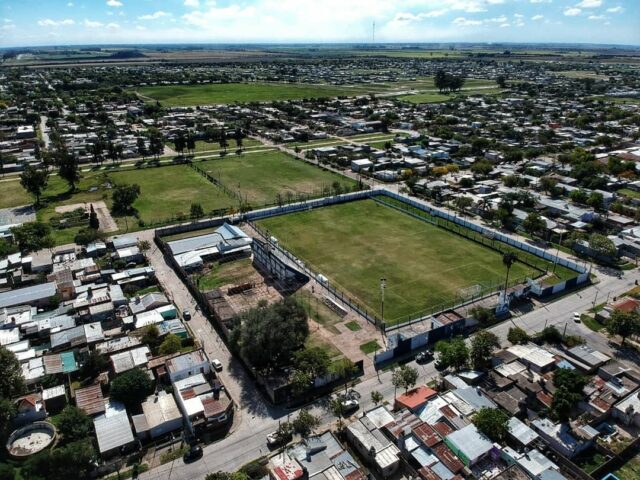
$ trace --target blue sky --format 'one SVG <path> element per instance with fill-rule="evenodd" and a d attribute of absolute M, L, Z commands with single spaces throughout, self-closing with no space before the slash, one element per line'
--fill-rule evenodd
<path fill-rule="evenodd" d="M 376 42 L 566 42 L 640 45 L 640 0 L 1 0 L 0 5 L 0 47 L 39 45 L 122 43 L 224 42 L 228 43 L 281 42 L 365 42 L 371 39 L 372 22 L 376 22 Z"/>

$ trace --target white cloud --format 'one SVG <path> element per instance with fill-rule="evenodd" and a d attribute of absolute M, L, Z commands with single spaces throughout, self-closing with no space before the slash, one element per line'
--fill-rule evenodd
<path fill-rule="evenodd" d="M 148 14 L 144 15 L 138 17 L 138 19 L 143 20 L 155 20 L 164 17 L 170 16 L 172 14 L 162 11 L 157 11 L 152 14 Z"/>
<path fill-rule="evenodd" d="M 490 18 L 483 20 L 485 23 L 503 23 L 507 22 L 507 17 L 503 15 L 502 16 L 493 18 Z"/>
<path fill-rule="evenodd" d="M 576 16 L 580 15 L 581 11 L 581 9 L 580 8 L 572 7 L 564 10 L 564 12 L 563 12 L 565 16 Z"/>
<path fill-rule="evenodd" d="M 552 3 L 552 0 L 530 0 L 530 3 L 536 4 L 543 3 Z"/>
<path fill-rule="evenodd" d="M 451 22 L 455 25 L 460 26 L 474 26 L 481 25 L 483 21 L 469 19 L 462 17 L 457 17 Z"/>
<path fill-rule="evenodd" d="M 603 15 L 591 15 L 587 18 L 590 20 L 595 20 L 593 21 L 600 20 L 604 20 L 605 18 L 605 16 Z"/>
<path fill-rule="evenodd" d="M 106 26 L 106 28 L 111 29 L 119 29 L 120 27 L 120 25 L 116 23 L 108 23 Z"/>
<path fill-rule="evenodd" d="M 99 28 L 104 26 L 104 24 L 98 21 L 93 21 L 86 19 L 83 21 L 83 25 L 88 28 Z"/>
<path fill-rule="evenodd" d="M 185 0 L 184 2 L 184 6 L 187 7 L 194 8 L 198 8 L 199 6 L 199 0 Z"/>
<path fill-rule="evenodd" d="M 147 28 L 143 26 L 139 25 L 136 25 L 135 29 L 139 31 L 143 31 L 147 30 Z"/>
<path fill-rule="evenodd" d="M 65 26 L 74 25 L 75 23 L 73 19 L 66 19 L 58 21 L 57 21 L 50 19 L 43 19 L 45 20 L 40 20 L 37 22 L 39 26 L 46 27 L 52 27 Z"/>
<path fill-rule="evenodd" d="M 606 11 L 609 13 L 622 13 L 624 10 L 624 8 L 620 6 L 615 6 L 617 7 L 612 7 L 607 9 Z"/>
<path fill-rule="evenodd" d="M 534 16 L 531 19 L 531 20 L 536 21 L 542 20 L 544 17 L 543 15 L 539 14 Z"/>
<path fill-rule="evenodd" d="M 110 7 L 122 7 L 123 5 L 123 3 L 121 1 L 117 0 L 107 0 L 106 4 Z"/>
<path fill-rule="evenodd" d="M 65 5 L 67 5 L 67 7 L 73 7 L 74 5 L 74 3 L 73 2 L 69 2 Z"/>
<path fill-rule="evenodd" d="M 524 15 L 517 13 L 513 14 L 514 18 L 520 19 L 524 18 Z"/>
<path fill-rule="evenodd" d="M 583 8 L 596 8 L 601 6 L 602 4 L 602 0 L 582 0 L 581 2 L 576 5 L 576 7 Z"/>
<path fill-rule="evenodd" d="M 506 28 L 510 27 L 510 24 L 508 23 L 504 23 L 500 25 L 500 28 Z"/>

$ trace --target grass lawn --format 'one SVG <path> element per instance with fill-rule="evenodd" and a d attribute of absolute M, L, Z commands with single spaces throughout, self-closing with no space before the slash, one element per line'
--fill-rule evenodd
<path fill-rule="evenodd" d="M 209 159 L 195 164 L 220 180 L 227 188 L 241 192 L 242 196 L 251 204 L 275 203 L 277 195 L 281 194 L 284 200 L 288 193 L 294 194 L 303 193 L 309 194 L 321 192 L 323 187 L 330 186 L 335 182 L 339 182 L 345 187 L 351 188 L 356 182 L 332 172 L 326 171 L 278 151 L 272 151 L 238 156 L 231 155 L 218 159 Z"/>
<path fill-rule="evenodd" d="M 249 275 L 254 272 L 250 258 L 245 258 L 234 261 L 221 263 L 216 263 L 210 271 L 203 275 L 198 277 L 198 288 L 202 291 L 211 291 L 224 285 L 244 283 Z"/>
<path fill-rule="evenodd" d="M 342 356 L 342 354 L 334 345 L 327 342 L 319 335 L 315 332 L 311 332 L 307 338 L 305 342 L 305 348 L 313 348 L 315 347 L 320 348 L 326 351 L 330 359 L 333 360 L 337 358 Z"/>
<path fill-rule="evenodd" d="M 279 83 L 230 83 L 228 84 L 191 85 L 152 86 L 138 88 L 137 92 L 141 95 L 160 102 L 166 106 L 190 106 L 212 104 L 219 104 L 291 100 L 318 97 L 332 97 L 353 94 L 349 88 L 327 85 L 289 84 Z"/>
<path fill-rule="evenodd" d="M 195 146 L 195 152 L 197 153 L 209 151 L 214 151 L 221 150 L 220 146 L 218 142 L 209 142 L 202 140 L 197 140 Z M 263 144 L 257 140 L 250 138 L 244 138 L 242 141 L 243 148 L 247 148 L 251 147 L 262 146 Z M 228 138 L 228 151 L 232 152 L 237 149 L 237 144 L 234 138 Z M 169 146 L 173 148 L 174 145 L 170 143 Z"/>
<path fill-rule="evenodd" d="M 640 199 L 640 192 L 628 188 L 624 188 L 619 190 L 618 189 L 617 193 L 620 194 L 627 196 L 634 199 Z"/>
<path fill-rule="evenodd" d="M 308 313 L 309 317 L 321 325 L 329 331 L 337 335 L 341 333 L 335 326 L 337 324 L 343 321 L 343 318 L 339 316 L 333 311 L 316 296 L 311 296 L 308 291 L 300 290 L 293 295 Z"/>
<path fill-rule="evenodd" d="M 375 339 L 360 345 L 360 350 L 364 353 L 366 354 L 370 354 L 382 348 L 380 346 Z"/>
<path fill-rule="evenodd" d="M 385 294 L 385 320 L 392 325 L 456 299 L 460 289 L 479 284 L 487 286 L 503 282 L 506 273 L 500 253 L 430 224 L 421 221 L 369 199 L 261 220 L 259 224 L 318 273 L 326 275 L 332 283 L 370 311 L 380 316 L 380 278 L 387 278 Z M 517 261 L 511 268 L 510 279 L 521 279 L 527 276 L 539 276 L 539 271 Z"/>
<path fill-rule="evenodd" d="M 580 79 L 590 78 L 603 80 L 608 82 L 609 76 L 592 71 L 578 70 L 569 70 L 567 71 L 561 71 L 556 73 L 567 78 Z"/>
<path fill-rule="evenodd" d="M 345 324 L 345 326 L 350 330 L 355 332 L 361 330 L 362 328 L 359 323 L 355 321 L 352 321 Z"/>
<path fill-rule="evenodd" d="M 412 95 L 405 95 L 397 97 L 397 99 L 415 104 L 428 103 L 439 103 L 454 99 L 458 96 L 490 95 L 500 94 L 503 90 L 496 88 L 479 88 L 477 89 L 462 90 L 462 91 L 450 94 L 443 94 L 436 92 L 429 92 L 419 93 Z"/>
<path fill-rule="evenodd" d="M 640 476 L 640 454 L 638 454 L 618 470 L 614 474 L 621 480 L 637 480 Z"/>
<path fill-rule="evenodd" d="M 206 213 L 216 209 L 227 208 L 236 204 L 236 200 L 230 197 L 188 166 L 180 165 L 129 171 L 111 172 L 108 177 L 117 183 L 138 184 L 141 190 L 141 194 L 134 204 L 142 219 L 147 223 L 170 218 L 179 215 L 189 215 L 191 203 L 200 203 Z"/>
<path fill-rule="evenodd" d="M 20 184 L 18 177 L 14 180 L 0 181 L 0 208 L 8 208 L 32 204 L 35 200 Z"/>
<path fill-rule="evenodd" d="M 583 324 L 593 331 L 597 332 L 603 329 L 604 325 L 599 322 L 593 317 L 589 315 L 583 314 L 581 316 L 581 320 Z"/>

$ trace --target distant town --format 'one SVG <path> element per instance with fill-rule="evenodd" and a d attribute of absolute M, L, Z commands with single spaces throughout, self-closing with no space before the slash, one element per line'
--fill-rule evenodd
<path fill-rule="evenodd" d="M 497 45 L 374 45 L 199 47 L 37 47 L 0 50 L 0 280 L 0 480 L 145 479 L 270 480 L 637 480 L 640 472 L 640 50 L 632 47 Z"/>

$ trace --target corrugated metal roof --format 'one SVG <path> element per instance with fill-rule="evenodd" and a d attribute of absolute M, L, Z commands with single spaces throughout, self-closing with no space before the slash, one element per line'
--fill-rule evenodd
<path fill-rule="evenodd" d="M 102 415 L 94 420 L 94 425 L 100 453 L 104 453 L 128 444 L 134 441 L 133 433 L 129 422 L 128 413 L 124 409 L 118 412 L 108 415 Z"/>
<path fill-rule="evenodd" d="M 0 308 L 32 303 L 52 297 L 56 294 L 56 282 L 49 282 L 32 286 L 0 293 Z"/>
<path fill-rule="evenodd" d="M 105 411 L 105 404 L 100 384 L 96 384 L 91 386 L 76 390 L 75 393 L 76 403 L 77 407 L 81 409 L 89 415 L 94 415 Z"/>

